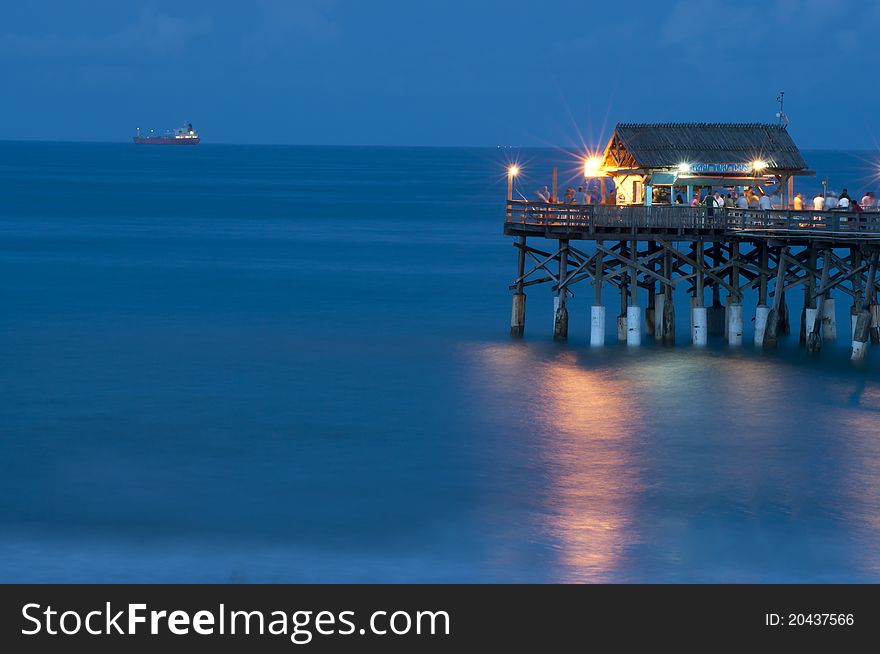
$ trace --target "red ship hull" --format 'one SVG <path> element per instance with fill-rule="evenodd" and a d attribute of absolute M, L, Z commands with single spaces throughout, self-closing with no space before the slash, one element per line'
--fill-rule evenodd
<path fill-rule="evenodd" d="M 142 137 L 136 136 L 132 138 L 136 144 L 148 144 L 171 145 L 197 145 L 200 141 L 200 137 L 194 137 L 177 138 L 173 137 Z"/>

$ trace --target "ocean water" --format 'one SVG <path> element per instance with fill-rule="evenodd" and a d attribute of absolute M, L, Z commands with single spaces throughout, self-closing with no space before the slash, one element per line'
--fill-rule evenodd
<path fill-rule="evenodd" d="M 502 233 L 505 161 L 516 155 L 523 166 L 522 192 L 547 182 L 551 158 L 567 159 L 563 152 L 482 149 L 261 147 L 205 145 L 190 149 L 137 147 L 129 144 L 0 143 L 0 582 L 325 582 L 880 581 L 880 355 L 873 347 L 865 366 L 850 365 L 845 339 L 810 357 L 798 348 L 796 334 L 770 354 L 750 347 L 751 323 L 746 323 L 745 346 L 735 353 L 716 342 L 702 352 L 687 345 L 686 298 L 678 298 L 679 346 L 588 348 L 590 287 L 582 287 L 572 302 L 570 343 L 552 343 L 550 289 L 529 289 L 525 339 L 507 336 L 516 253 Z M 806 152 L 820 177 L 797 183 L 812 192 L 822 177 L 857 194 L 875 185 L 872 153 Z M 838 313 L 844 335 L 849 301 L 839 298 Z M 788 299 L 796 323 L 800 292 Z M 575 174 L 563 166 L 561 184 Z"/>

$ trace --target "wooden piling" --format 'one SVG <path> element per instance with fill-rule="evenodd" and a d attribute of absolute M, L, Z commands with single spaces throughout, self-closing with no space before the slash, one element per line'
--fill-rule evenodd
<path fill-rule="evenodd" d="M 784 284 L 786 264 L 786 256 L 789 250 L 789 247 L 780 247 L 778 252 L 776 285 L 774 291 L 774 299 L 773 306 L 768 316 L 763 343 L 765 348 L 775 348 L 778 343 L 778 337 L 780 333 L 780 319 L 781 309 L 784 305 Z"/>
<path fill-rule="evenodd" d="M 522 337 L 524 333 L 526 296 L 524 292 L 524 283 L 526 252 L 526 236 L 522 235 L 519 240 L 516 289 L 513 300 L 511 320 L 510 335 L 514 337 Z"/>
<path fill-rule="evenodd" d="M 806 307 L 805 310 L 805 326 L 806 332 L 805 343 L 808 351 L 814 353 L 819 351 L 821 347 L 821 338 L 822 318 L 825 308 L 825 304 L 828 293 L 826 289 L 828 282 L 830 266 L 828 250 L 823 251 L 823 265 L 819 287 L 821 293 L 818 298 L 818 303 L 814 298 L 814 294 L 810 295 L 809 299 L 805 298 L 805 303 L 813 305 L 808 308 L 816 309 L 812 324 L 806 325 Z M 812 269 L 816 269 L 817 256 L 814 250 L 810 258 Z M 811 279 L 814 280 L 814 275 L 810 275 Z M 811 283 L 813 287 L 815 283 L 813 280 Z"/>
<path fill-rule="evenodd" d="M 559 247 L 559 259 L 557 289 L 558 304 L 555 312 L 554 329 L 554 339 L 558 341 L 567 341 L 568 333 L 567 285 L 566 287 L 568 268 L 568 250 L 569 244 L 568 240 L 560 240 Z"/>

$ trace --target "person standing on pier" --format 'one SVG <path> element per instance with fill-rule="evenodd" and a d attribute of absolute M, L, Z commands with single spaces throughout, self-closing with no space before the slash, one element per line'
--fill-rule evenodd
<path fill-rule="evenodd" d="M 761 210 L 772 210 L 772 202 L 770 196 L 765 193 L 760 196 L 759 202 L 759 206 Z"/>
<path fill-rule="evenodd" d="M 813 199 L 813 209 L 816 211 L 823 211 L 825 207 L 825 198 L 820 190 Z"/>
<path fill-rule="evenodd" d="M 749 209 L 756 209 L 760 208 L 760 200 L 757 193 L 753 191 L 749 192 L 748 204 Z"/>
<path fill-rule="evenodd" d="M 802 195 L 799 191 L 795 196 L 793 200 L 793 206 L 794 210 L 798 211 L 802 211 L 804 208 L 804 203 Z"/>
<path fill-rule="evenodd" d="M 874 193 L 871 191 L 867 191 L 863 197 L 860 204 L 863 210 L 873 210 L 875 207 L 875 202 Z"/>
<path fill-rule="evenodd" d="M 550 193 L 548 188 L 546 185 L 535 193 L 539 201 L 547 203 L 551 203 Z"/>
<path fill-rule="evenodd" d="M 842 210 L 849 210 L 851 200 L 848 191 L 845 187 L 840 194 L 837 204 L 837 207 Z"/>
<path fill-rule="evenodd" d="M 825 198 L 824 207 L 828 211 L 836 209 L 838 205 L 838 200 L 836 194 L 833 192 L 829 192 Z"/>
<path fill-rule="evenodd" d="M 743 209 L 747 209 L 749 205 L 749 198 L 747 192 L 737 196 L 736 201 L 736 207 Z"/>
<path fill-rule="evenodd" d="M 588 198 L 583 186 L 579 186 L 575 195 L 575 203 L 579 205 L 584 205 L 588 204 Z"/>

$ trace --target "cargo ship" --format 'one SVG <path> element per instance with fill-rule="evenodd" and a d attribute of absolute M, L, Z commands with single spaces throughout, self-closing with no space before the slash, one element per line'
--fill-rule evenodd
<path fill-rule="evenodd" d="M 133 139 L 136 144 L 182 145 L 194 145 L 199 143 L 200 139 L 198 134 L 193 128 L 192 123 L 187 123 L 184 127 L 172 130 L 167 130 L 160 134 L 156 134 L 151 130 L 150 135 L 142 136 L 139 128 L 137 128 L 137 132 Z"/>

